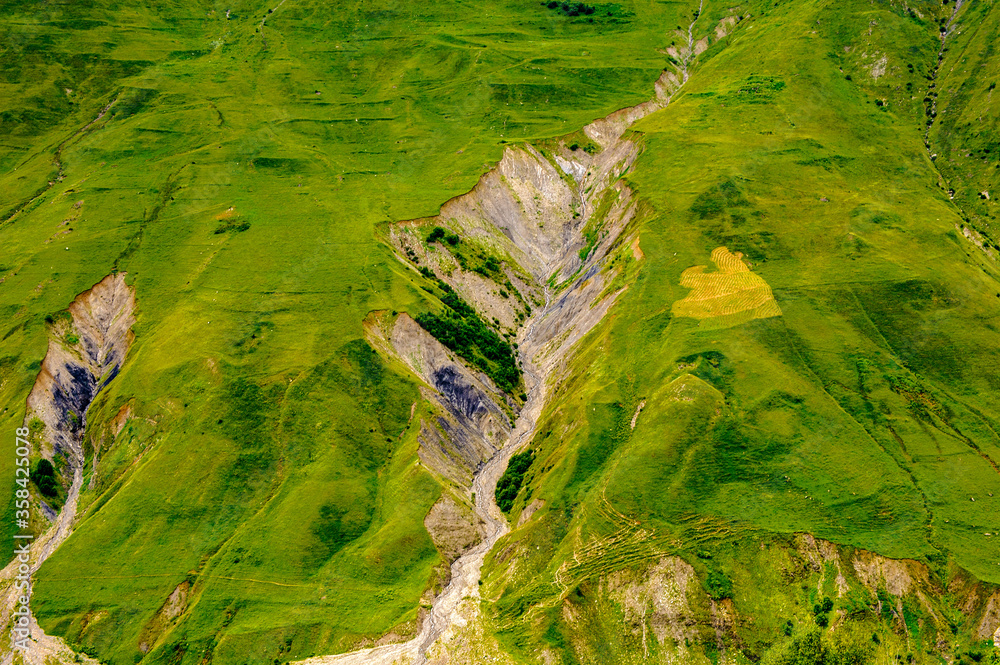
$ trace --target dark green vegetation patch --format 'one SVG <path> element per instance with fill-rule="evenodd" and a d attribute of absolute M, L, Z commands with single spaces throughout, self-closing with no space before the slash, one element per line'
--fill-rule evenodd
<path fill-rule="evenodd" d="M 504 513 L 509 513 L 519 492 L 526 474 L 534 460 L 534 450 L 528 450 L 512 456 L 504 473 L 498 481 L 495 491 L 497 505 Z"/>
<path fill-rule="evenodd" d="M 585 2 L 546 0 L 539 4 L 558 15 L 586 23 L 611 23 L 626 20 L 634 14 L 626 9 L 622 5 L 614 3 L 604 4 L 589 4 Z"/>
<path fill-rule="evenodd" d="M 521 372 L 511 345 L 483 321 L 473 308 L 456 294 L 449 284 L 437 279 L 437 285 L 442 291 L 440 299 L 447 307 L 442 315 L 423 313 L 416 317 L 417 323 L 445 346 L 455 352 L 487 374 L 501 390 L 512 395 L 521 383 Z"/>

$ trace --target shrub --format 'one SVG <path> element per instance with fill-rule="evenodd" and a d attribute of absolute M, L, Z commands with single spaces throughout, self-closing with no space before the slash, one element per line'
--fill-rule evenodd
<path fill-rule="evenodd" d="M 34 471 L 31 475 L 31 479 L 36 485 L 42 494 L 49 497 L 56 496 L 58 485 L 55 479 L 55 469 L 49 460 L 42 458 L 38 463 Z"/>
<path fill-rule="evenodd" d="M 777 662 L 781 665 L 825 665 L 828 661 L 829 649 L 823 642 L 820 631 L 813 631 L 802 637 L 795 640 Z"/>
<path fill-rule="evenodd" d="M 705 585 L 708 592 L 711 597 L 716 600 L 720 600 L 733 597 L 733 590 L 732 581 L 723 573 L 719 571 L 712 571 L 707 576 Z"/>
<path fill-rule="evenodd" d="M 534 451 L 530 450 L 512 456 L 504 473 L 497 483 L 495 494 L 498 507 L 506 514 L 510 511 L 522 485 L 524 476 L 529 469 L 534 459 Z"/>
<path fill-rule="evenodd" d="M 39 460 L 35 470 L 35 474 L 40 477 L 43 476 L 54 477 L 55 471 L 51 462 L 47 459 L 44 458 Z"/>
<path fill-rule="evenodd" d="M 546 6 L 551 10 L 559 10 L 565 15 L 571 17 L 576 17 L 582 15 L 588 16 L 595 13 L 595 7 L 586 4 L 582 2 L 563 2 L 549 1 Z"/>
<path fill-rule="evenodd" d="M 231 220 L 221 224 L 215 229 L 214 234 L 222 234 L 230 231 L 237 232 L 242 232 L 248 230 L 250 227 L 250 223 L 246 221 Z"/>
<path fill-rule="evenodd" d="M 445 229 L 439 226 L 435 226 L 427 237 L 427 243 L 433 243 L 438 241 L 445 237 L 446 233 Z"/>
<path fill-rule="evenodd" d="M 36 481 L 36 485 L 42 494 L 49 497 L 54 497 L 57 493 L 57 484 L 54 478 L 47 476 L 43 476 Z"/>

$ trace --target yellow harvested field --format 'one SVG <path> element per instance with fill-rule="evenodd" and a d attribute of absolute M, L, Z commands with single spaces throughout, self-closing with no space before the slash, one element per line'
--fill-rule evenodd
<path fill-rule="evenodd" d="M 674 303 L 672 311 L 675 316 L 699 319 L 714 319 L 725 316 L 725 321 L 712 322 L 736 325 L 757 318 L 765 318 L 781 315 L 781 311 L 773 296 L 771 289 L 761 277 L 753 273 L 743 261 L 741 252 L 732 253 L 725 247 L 718 247 L 712 253 L 711 258 L 718 268 L 716 272 L 705 272 L 706 266 L 690 267 L 681 274 L 680 285 L 693 290 L 685 298 Z"/>

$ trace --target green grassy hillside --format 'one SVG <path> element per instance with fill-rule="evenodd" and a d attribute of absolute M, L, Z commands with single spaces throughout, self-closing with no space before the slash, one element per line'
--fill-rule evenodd
<path fill-rule="evenodd" d="M 3 5 L 2 214 L 4 426 L 12 432 L 45 350 L 45 319 L 112 270 L 126 271 L 140 302 L 135 345 L 120 377 L 90 410 L 90 442 L 102 461 L 83 495 L 79 529 L 39 573 L 33 609 L 44 627 L 110 662 L 133 662 L 146 649 L 153 660 L 214 654 L 217 662 L 261 662 L 347 648 L 361 636 L 375 636 L 411 621 L 438 556 L 421 522 L 441 489 L 416 463 L 414 432 L 406 428 L 417 387 L 383 364 L 361 340 L 363 319 L 370 310 L 394 308 L 419 313 L 426 307 L 415 285 L 373 234 L 379 222 L 432 214 L 443 201 L 470 188 L 507 141 L 561 134 L 626 104 L 645 100 L 662 64 L 663 36 L 648 25 L 674 21 L 675 7 L 652 4 L 619 8 L 590 24 L 527 2 L 492 7 L 431 3 L 154 4 L 130 7 L 98 2 L 36 7 L 15 3 Z M 165 632 L 154 615 L 184 581 L 191 587 L 180 624 Z M 113 443 L 100 427 L 127 403 L 134 417 Z"/>
<path fill-rule="evenodd" d="M 839 544 L 924 562 L 945 586 L 959 568 L 993 584 L 1000 582 L 996 500 L 1000 500 L 1000 403 L 996 400 L 1000 302 L 997 265 L 959 232 L 965 210 L 951 201 L 923 144 L 921 81 L 904 67 L 907 61 L 923 72 L 937 59 L 936 7 L 919 5 L 924 21 L 889 3 L 783 3 L 739 25 L 725 46 L 721 43 L 669 107 L 637 125 L 646 149 L 628 181 L 650 205 L 640 230 L 642 261 L 610 324 L 589 339 L 575 362 L 582 371 L 561 386 L 536 439 L 537 462 L 516 505 L 545 502 L 534 523 L 511 536 L 527 562 L 510 571 L 510 549 L 500 548 L 488 577 L 500 634 L 523 655 L 535 648 L 553 649 L 572 662 L 603 642 L 593 622 L 621 621 L 613 605 L 601 609 L 599 600 L 610 575 L 674 553 L 694 562 L 705 584 L 714 568 L 737 582 L 735 610 L 754 624 L 737 630 L 752 661 L 783 640 L 779 622 L 813 600 L 793 586 L 781 591 L 760 576 L 773 567 L 752 553 L 759 548 L 789 546 L 767 534 L 811 533 Z M 672 314 L 672 304 L 690 292 L 679 285 L 682 270 L 710 263 L 709 254 L 719 245 L 741 251 L 772 289 L 783 315 L 724 327 Z M 886 84 L 863 68 L 884 54 L 894 80 Z M 621 541 L 622 524 L 608 515 L 622 514 L 646 535 Z M 921 638 L 909 631 L 910 646 L 886 645 L 883 653 L 905 656 Z M 596 547 L 602 552 L 591 563 L 583 555 Z M 576 584 L 580 598 L 559 589 Z M 903 91 L 912 80 L 916 103 Z"/>
<path fill-rule="evenodd" d="M 88 412 L 88 466 L 77 529 L 39 571 L 33 607 L 42 628 L 107 663 L 274 663 L 366 645 L 387 633 L 414 634 L 421 600 L 441 557 L 422 523 L 443 486 L 417 459 L 417 424 L 427 409 L 413 377 L 378 356 L 363 339 L 362 321 L 374 309 L 424 314 L 433 308 L 419 281 L 376 236 L 378 224 L 434 215 L 445 201 L 471 189 L 508 143 L 547 140 L 649 97 L 680 29 L 696 17 L 694 3 L 624 0 L 578 15 L 537 2 L 167 2 L 128 6 L 98 0 L 68 4 L 1 3 L 0 29 L 0 430 L 17 428 L 47 344 L 45 320 L 111 271 L 127 272 L 138 302 L 136 340 L 121 374 Z M 953 3 L 785 1 L 739 5 L 705 3 L 697 27 L 703 36 L 729 14 L 745 17 L 704 52 L 672 103 L 634 128 L 645 150 L 627 180 L 640 201 L 640 259 L 621 253 L 623 294 L 604 323 L 584 340 L 542 418 L 510 522 L 537 498 L 544 507 L 497 547 L 484 570 L 485 621 L 518 663 L 547 650 L 562 662 L 639 662 L 643 646 L 619 638 L 620 608 L 595 592 L 603 578 L 675 555 L 690 563 L 714 603 L 730 583 L 738 628 L 695 649 L 698 659 L 774 657 L 811 624 L 811 606 L 837 590 L 814 570 L 783 578 L 796 533 L 925 565 L 936 585 L 930 610 L 908 608 L 912 621 L 865 615 L 842 634 L 881 632 L 878 653 L 924 661 L 987 648 L 946 587 L 959 578 L 986 597 L 1000 581 L 1000 378 L 1000 277 L 992 244 L 997 166 L 994 38 L 1000 17 L 990 1 L 959 9 L 939 66 L 941 20 L 951 21 Z M 722 246 L 741 252 L 772 291 L 782 315 L 730 325 L 675 315 L 682 273 Z M 945 647 L 915 626 L 932 615 L 955 626 Z M 566 568 L 588 538 L 602 544 L 596 557 Z M 127 405 L 132 415 L 117 436 L 109 424 Z M 171 597 L 182 599 L 175 617 L 163 611 Z"/>

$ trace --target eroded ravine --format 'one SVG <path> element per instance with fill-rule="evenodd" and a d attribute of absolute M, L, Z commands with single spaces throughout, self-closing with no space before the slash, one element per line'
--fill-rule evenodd
<path fill-rule="evenodd" d="M 591 144 L 582 149 L 562 143 L 543 151 L 529 145 L 509 147 L 499 165 L 486 174 L 474 190 L 445 204 L 437 218 L 397 223 L 389 238 L 401 261 L 429 272 L 516 339 L 525 395 L 523 401 L 504 394 L 489 378 L 454 355 L 405 315 L 366 322 L 369 338 L 380 352 L 402 359 L 426 385 L 421 394 L 437 414 L 437 421 L 421 432 L 421 460 L 435 473 L 475 497 L 474 510 L 484 529 L 481 540 L 450 563 L 450 578 L 411 641 L 308 660 L 312 663 L 405 663 L 446 662 L 448 636 L 471 619 L 478 606 L 480 571 L 486 556 L 511 527 L 495 502 L 494 490 L 512 455 L 528 446 L 553 386 L 562 378 L 574 345 L 601 321 L 625 287 L 614 284 L 622 269 L 614 259 L 632 255 L 637 205 L 621 177 L 630 171 L 641 147 L 623 135 L 636 121 L 663 107 L 688 77 L 688 66 L 696 55 L 691 24 L 683 57 L 655 83 L 655 97 L 640 105 L 620 110 L 583 128 Z M 63 473 L 72 477 L 66 503 L 57 518 L 32 547 L 32 573 L 72 532 L 86 459 L 82 445 L 88 407 L 98 393 L 117 373 L 132 342 L 134 295 L 121 275 L 111 275 L 77 298 L 70 309 L 72 336 L 58 330 L 29 401 L 26 421 L 36 417 L 44 423 L 45 457 L 60 455 L 66 462 Z M 504 258 L 507 295 L 499 296 L 442 245 L 421 241 L 427 228 L 438 223 Z M 26 654 L 25 663 L 78 662 L 83 659 L 33 625 L 34 649 Z M 1 592 L 0 619 L 9 624 L 12 603 L 11 566 L 1 573 L 9 585 Z M 14 660 L 8 652 L 2 662 Z"/>
<path fill-rule="evenodd" d="M 135 300 L 133 289 L 125 283 L 125 274 L 112 274 L 75 298 L 63 316 L 56 317 L 51 325 L 49 346 L 34 386 L 27 400 L 25 425 L 33 425 L 39 438 L 42 457 L 51 461 L 58 458 L 64 461 L 62 473 L 71 477 L 65 503 L 46 530 L 33 541 L 30 554 L 30 571 L 31 577 L 73 531 L 79 494 L 82 487 L 85 458 L 83 443 L 88 410 L 95 397 L 118 373 L 133 340 Z M 23 663 L 30 665 L 47 665 L 52 662 L 98 662 L 81 654 L 76 654 L 59 638 L 46 635 L 32 617 L 30 649 L 18 653 Z M 0 622 L 8 635 L 13 609 L 20 594 L 13 584 L 19 563 L 16 559 L 0 572 Z M 8 640 L 4 640 L 0 662 L 4 665 L 14 662 L 15 655 Z M 38 503 L 43 511 L 49 506 Z"/>
<path fill-rule="evenodd" d="M 529 444 L 552 387 L 561 379 L 575 344 L 598 324 L 625 288 L 612 286 L 621 267 L 611 267 L 616 257 L 636 258 L 632 249 L 637 206 L 621 177 L 630 171 L 641 147 L 622 135 L 638 120 L 663 107 L 688 77 L 688 67 L 698 53 L 692 34 L 702 7 L 684 35 L 686 45 L 672 70 L 665 70 L 656 83 L 654 98 L 638 106 L 622 109 L 583 128 L 595 149 L 582 150 L 562 143 L 543 151 L 530 145 L 508 147 L 498 165 L 482 177 L 473 190 L 444 204 L 438 217 L 396 223 L 390 227 L 389 240 L 399 259 L 468 301 L 484 319 L 492 319 L 500 331 L 515 336 L 527 399 L 519 408 L 488 379 L 434 339 L 406 315 L 373 314 L 366 323 L 369 341 L 382 353 L 402 361 L 428 386 L 421 394 L 440 413 L 435 424 L 422 425 L 420 440 L 421 461 L 440 476 L 465 487 L 484 532 L 482 540 L 452 561 L 449 582 L 435 599 L 413 640 L 301 661 L 310 665 L 434 663 L 449 663 L 449 640 L 478 615 L 480 572 L 486 556 L 511 527 L 495 502 L 495 488 L 511 457 Z M 468 266 L 466 257 L 427 236 L 430 230 L 439 227 L 480 249 L 505 257 L 503 275 L 490 277 Z M 517 416 L 511 424 L 498 423 L 494 415 L 506 404 Z M 736 20 L 725 20 L 715 32 L 722 35 Z M 506 277 L 505 287 L 516 295 L 495 288 Z M 460 393 L 462 400 L 448 398 Z"/>

